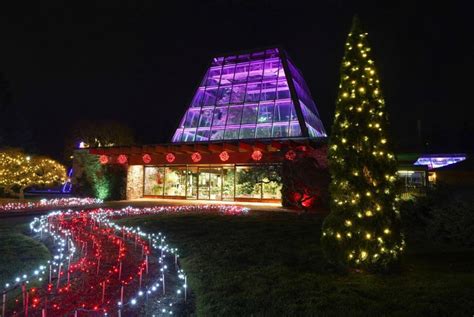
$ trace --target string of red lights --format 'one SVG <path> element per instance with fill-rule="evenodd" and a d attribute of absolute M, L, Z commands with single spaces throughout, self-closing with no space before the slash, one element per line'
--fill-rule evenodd
<path fill-rule="evenodd" d="M 161 234 L 148 234 L 137 228 L 116 225 L 112 220 L 123 217 L 152 214 L 192 212 L 213 212 L 228 215 L 239 215 L 247 212 L 247 208 L 225 205 L 209 205 L 205 206 L 169 206 L 145 208 L 135 208 L 129 207 L 118 210 L 108 209 L 96 209 L 77 211 L 55 211 L 34 220 L 30 225 L 31 229 L 45 239 L 51 238 L 57 252 L 52 260 L 45 265 L 41 265 L 32 275 L 19 275 L 12 284 L 5 284 L 2 316 L 5 315 L 7 295 L 20 291 L 18 296 L 12 296 L 9 315 L 45 316 L 137 316 L 141 314 L 148 299 L 153 296 L 161 298 L 159 309 L 160 315 L 173 315 L 173 305 L 186 300 L 187 294 L 186 276 L 179 264 L 177 250 L 167 246 L 165 236 Z"/>

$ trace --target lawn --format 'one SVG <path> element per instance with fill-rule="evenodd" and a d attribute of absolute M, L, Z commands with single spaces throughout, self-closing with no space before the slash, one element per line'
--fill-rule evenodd
<path fill-rule="evenodd" d="M 3 287 L 7 281 L 11 283 L 13 279 L 21 273 L 30 274 L 34 268 L 46 261 L 50 258 L 50 253 L 46 247 L 40 242 L 29 236 L 29 223 L 32 217 L 12 217 L 8 218 L 0 218 L 0 287 Z"/>
<path fill-rule="evenodd" d="M 189 277 L 189 284 L 194 296 L 197 316 L 259 316 L 382 315 L 399 316 L 410 315 L 425 316 L 458 315 L 471 316 L 474 312 L 474 250 L 443 248 L 409 242 L 401 274 L 375 275 L 360 273 L 341 275 L 333 272 L 326 266 L 321 252 L 319 240 L 322 219 L 314 215 L 300 215 L 289 213 L 254 212 L 246 216 L 231 216 L 192 214 L 147 216 L 120 220 L 128 225 L 137 225 L 150 232 L 162 232 L 166 234 L 171 245 L 181 250 L 182 264 Z"/>

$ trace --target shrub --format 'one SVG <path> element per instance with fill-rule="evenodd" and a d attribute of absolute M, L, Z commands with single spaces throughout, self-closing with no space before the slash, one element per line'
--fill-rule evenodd
<path fill-rule="evenodd" d="M 403 227 L 408 239 L 416 240 L 468 247 L 474 247 L 474 190 L 470 188 L 451 186 L 441 184 L 435 188 L 427 192 L 426 196 L 402 203 L 401 210 Z"/>
<path fill-rule="evenodd" d="M 97 156 L 89 154 L 86 150 L 79 150 L 75 152 L 74 159 L 74 169 L 73 188 L 76 195 L 84 197 L 93 197 L 105 200 L 120 200 L 125 199 L 126 193 L 126 168 L 122 165 L 101 165 L 98 160 Z"/>

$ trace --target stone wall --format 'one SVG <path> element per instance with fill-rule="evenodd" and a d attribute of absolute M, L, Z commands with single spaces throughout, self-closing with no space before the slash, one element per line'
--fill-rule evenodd
<path fill-rule="evenodd" d="M 143 197 L 143 165 L 132 165 L 128 167 L 127 178 L 127 189 L 126 194 L 127 200 L 140 198 Z"/>

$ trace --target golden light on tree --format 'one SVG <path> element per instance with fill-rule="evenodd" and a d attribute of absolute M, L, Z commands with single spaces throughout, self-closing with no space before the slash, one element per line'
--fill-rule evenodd
<path fill-rule="evenodd" d="M 335 112 L 334 123 L 330 140 L 328 157 L 331 176 L 331 212 L 325 220 L 323 225 L 322 242 L 323 250 L 329 262 L 341 267 L 350 268 L 363 268 L 371 270 L 385 270 L 397 262 L 404 248 L 404 242 L 400 232 L 400 221 L 395 184 L 397 164 L 391 149 L 387 131 L 388 121 L 378 75 L 371 56 L 366 33 L 362 30 L 356 17 L 347 40 L 345 52 L 341 67 L 341 77 Z"/>
<path fill-rule="evenodd" d="M 32 186 L 48 186 L 63 183 L 67 177 L 65 167 L 59 163 L 51 159 L 38 156 L 31 156 L 24 153 L 20 150 L 8 150 L 0 152 L 0 187 L 7 192 L 23 198 L 25 189 Z"/>

